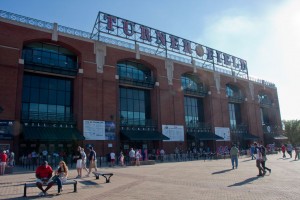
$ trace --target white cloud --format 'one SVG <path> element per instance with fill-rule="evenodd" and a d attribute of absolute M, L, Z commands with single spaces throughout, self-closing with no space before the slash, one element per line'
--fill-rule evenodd
<path fill-rule="evenodd" d="M 240 16 L 235 16 L 231 14 L 221 16 L 215 21 L 210 23 L 203 29 L 203 33 L 197 42 L 201 43 L 205 42 L 204 44 L 222 51 L 229 53 L 247 60 L 250 75 L 258 76 L 261 78 L 275 83 L 278 89 L 281 112 L 282 119 L 300 119 L 300 108 L 299 110 L 300 95 L 296 93 L 300 90 L 298 88 L 300 77 L 300 47 L 300 1 L 295 0 L 291 0 L 270 9 L 258 16 L 255 12 L 251 15 Z"/>

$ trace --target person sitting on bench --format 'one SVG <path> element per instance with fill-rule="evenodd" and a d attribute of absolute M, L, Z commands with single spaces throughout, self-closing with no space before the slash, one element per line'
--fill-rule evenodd
<path fill-rule="evenodd" d="M 47 195 L 47 191 L 52 187 L 54 183 L 52 179 L 51 179 L 53 171 L 50 165 L 49 166 L 47 161 L 43 161 L 41 165 L 36 169 L 36 176 L 37 180 L 36 181 L 36 186 L 43 192 L 39 193 L 39 196 L 43 196 Z M 46 189 L 43 189 L 43 185 L 47 185 Z"/>
<path fill-rule="evenodd" d="M 68 173 L 68 168 L 65 162 L 64 161 L 60 161 L 58 169 L 55 172 L 55 178 L 54 176 L 53 181 L 57 183 L 58 189 L 58 194 L 61 194 L 61 191 L 63 191 L 62 186 L 62 184 L 66 182 L 67 181 Z"/>

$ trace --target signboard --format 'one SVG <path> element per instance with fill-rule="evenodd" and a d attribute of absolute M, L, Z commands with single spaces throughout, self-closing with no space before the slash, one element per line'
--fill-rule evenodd
<path fill-rule="evenodd" d="M 0 144 L 0 150 L 2 153 L 5 149 L 5 151 L 10 150 L 10 144 Z"/>
<path fill-rule="evenodd" d="M 115 123 L 113 122 L 98 121 L 92 120 L 84 120 L 83 127 L 84 136 L 86 140 L 115 140 L 116 138 L 115 129 L 116 131 Z"/>
<path fill-rule="evenodd" d="M 217 65 L 236 71 L 243 73 L 248 74 L 247 63 L 245 60 L 236 57 L 220 51 L 211 48 L 171 34 L 155 29 L 121 18 L 105 13 L 99 12 L 95 23 L 91 37 L 93 39 L 100 40 L 101 37 L 100 34 L 109 36 L 110 38 L 115 37 L 120 38 L 123 40 L 132 41 L 136 44 L 140 44 L 147 45 L 151 48 L 157 50 L 156 52 L 161 52 L 161 56 L 162 55 L 169 57 L 175 54 L 180 54 L 193 59 L 198 60 L 205 62 L 211 63 L 213 65 Z M 169 54 L 170 51 L 174 54 Z"/>
<path fill-rule="evenodd" d="M 13 137 L 13 128 L 14 122 L 9 120 L 0 120 L 0 140 L 11 140 Z"/>
<path fill-rule="evenodd" d="M 184 127 L 181 125 L 162 125 L 162 134 L 168 137 L 169 138 L 171 139 L 169 140 L 163 140 L 166 141 L 184 141 Z"/>
<path fill-rule="evenodd" d="M 105 122 L 103 121 L 85 120 L 84 119 L 83 128 L 83 129 L 85 140 L 105 140 Z"/>
<path fill-rule="evenodd" d="M 216 140 L 219 141 L 231 141 L 230 134 L 230 129 L 227 127 L 215 127 L 215 134 L 225 139 L 223 140 Z"/>

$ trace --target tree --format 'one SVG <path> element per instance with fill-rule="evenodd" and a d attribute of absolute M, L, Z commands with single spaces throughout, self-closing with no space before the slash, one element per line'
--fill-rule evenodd
<path fill-rule="evenodd" d="M 286 135 L 289 139 L 293 146 L 299 144 L 300 144 L 300 120 L 286 120 L 288 121 L 283 121 L 285 126 L 285 131 Z"/>

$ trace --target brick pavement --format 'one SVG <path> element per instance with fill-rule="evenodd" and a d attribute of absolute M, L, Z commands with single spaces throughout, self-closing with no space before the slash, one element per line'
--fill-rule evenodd
<path fill-rule="evenodd" d="M 111 183 L 106 184 L 102 176 L 98 181 L 93 177 L 79 179 L 78 192 L 73 194 L 71 185 L 65 186 L 61 196 L 56 196 L 56 187 L 49 190 L 49 196 L 43 197 L 37 197 L 38 192 L 38 188 L 28 188 L 28 199 L 48 199 L 46 198 L 73 200 L 84 200 L 82 199 L 94 200 L 98 199 L 105 200 L 115 200 L 120 199 L 125 200 L 129 200 L 175 199 L 173 200 L 192 199 L 228 199 L 232 200 L 239 199 L 268 199 L 292 200 L 300 199 L 300 161 L 293 161 L 293 159 L 282 159 L 280 154 L 268 156 L 267 166 L 272 167 L 272 174 L 261 178 L 256 177 L 258 171 L 255 165 L 255 161 L 245 158 L 239 159 L 239 168 L 235 170 L 231 170 L 230 159 L 211 160 L 205 161 L 201 160 L 197 161 L 166 163 L 136 167 L 134 166 L 129 167 L 101 168 L 100 171 L 111 172 L 115 174 L 111 179 Z M 31 181 L 35 180 L 33 171 L 29 171 L 16 167 L 14 174 L 8 175 L 0 176 L 0 199 L 23 199 L 23 186 L 25 182 Z M 70 172 L 70 178 L 76 177 L 76 170 L 72 169 Z"/>

